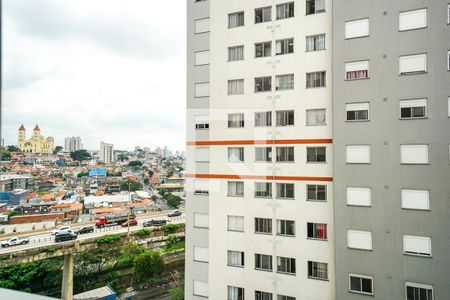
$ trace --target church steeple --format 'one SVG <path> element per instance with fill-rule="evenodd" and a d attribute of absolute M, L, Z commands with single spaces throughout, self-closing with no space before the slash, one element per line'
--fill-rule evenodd
<path fill-rule="evenodd" d="M 39 131 L 40 133 L 40 129 L 38 125 L 36 125 L 33 131 Z"/>
<path fill-rule="evenodd" d="M 23 124 L 22 124 L 19 129 L 19 131 L 26 131 L 26 130 Z"/>

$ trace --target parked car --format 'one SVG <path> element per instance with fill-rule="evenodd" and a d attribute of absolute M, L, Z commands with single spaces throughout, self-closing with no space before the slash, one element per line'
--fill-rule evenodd
<path fill-rule="evenodd" d="M 72 233 L 75 231 L 69 226 L 65 226 L 61 227 L 57 229 L 53 230 L 51 234 L 53 235 L 65 233 Z"/>
<path fill-rule="evenodd" d="M 168 214 L 168 217 L 173 217 L 180 216 L 182 215 L 181 211 L 176 210 Z"/>
<path fill-rule="evenodd" d="M 63 233 L 57 233 L 55 236 L 55 242 L 62 242 L 66 241 L 73 240 L 77 239 L 77 234 L 76 234 L 72 232 L 69 233 L 67 232 Z"/>
<path fill-rule="evenodd" d="M 122 227 L 134 226 L 138 225 L 138 224 L 137 220 L 133 219 L 128 221 L 127 221 L 123 223 L 122 222 Z"/>
<path fill-rule="evenodd" d="M 143 227 L 160 226 L 166 225 L 167 224 L 167 220 L 165 219 L 154 219 L 147 221 L 143 222 Z"/>
<path fill-rule="evenodd" d="M 92 233 L 94 232 L 94 227 L 92 226 L 85 226 L 75 230 L 76 235 L 77 234 L 81 234 Z"/>
<path fill-rule="evenodd" d="M 19 245 L 23 245 L 29 243 L 29 239 L 27 238 L 22 238 L 24 239 L 17 237 L 13 237 L 6 241 L 1 242 L 1 247 L 7 247 Z"/>

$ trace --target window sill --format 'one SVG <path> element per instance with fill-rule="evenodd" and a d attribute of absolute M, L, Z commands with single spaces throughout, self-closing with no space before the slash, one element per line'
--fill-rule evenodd
<path fill-rule="evenodd" d="M 233 230 L 227 229 L 227 231 L 232 232 L 237 232 L 244 233 L 243 229 L 242 231 L 238 230 Z"/>
<path fill-rule="evenodd" d="M 359 248 L 355 248 L 347 246 L 347 249 L 356 250 L 358 250 L 368 252 L 373 252 L 373 249 L 367 249 Z"/>
<path fill-rule="evenodd" d="M 327 164 L 326 160 L 325 162 L 318 162 L 310 161 L 312 162 L 308 161 L 307 160 L 306 164 Z"/>
<path fill-rule="evenodd" d="M 344 81 L 348 82 L 352 81 L 356 81 L 367 80 L 371 78 L 369 77 L 365 77 L 367 78 L 362 78 L 348 79 L 344 79 Z"/>
<path fill-rule="evenodd" d="M 404 118 L 400 117 L 399 120 L 403 121 L 404 120 L 419 120 L 428 119 L 428 117 L 418 117 Z"/>
<path fill-rule="evenodd" d="M 305 50 L 305 53 L 313 53 L 317 52 L 326 51 L 326 49 L 318 49 L 316 50 L 311 50 L 309 51 Z"/>
<path fill-rule="evenodd" d="M 256 94 L 265 93 L 269 93 L 273 91 L 270 90 L 266 90 L 268 91 L 257 91 L 253 92 Z"/>
<path fill-rule="evenodd" d="M 255 230 L 254 234 L 262 235 L 266 235 L 269 236 L 270 235 L 271 236 L 272 235 L 271 231 L 270 233 L 264 232 L 256 232 Z"/>
<path fill-rule="evenodd" d="M 234 265 L 227 264 L 228 267 L 231 267 L 244 269 L 244 266 Z"/>
<path fill-rule="evenodd" d="M 326 86 L 320 86 L 316 87 L 307 87 L 305 88 L 306 90 L 311 89 L 315 89 L 326 88 Z"/>
<path fill-rule="evenodd" d="M 196 260 L 195 259 L 192 261 L 200 263 L 210 263 L 208 261 L 204 261 Z"/>
<path fill-rule="evenodd" d="M 362 122 L 368 122 L 371 120 L 367 119 L 367 120 L 362 119 L 360 120 L 346 120 L 346 122 L 350 123 L 354 123 L 357 122 L 355 123 Z"/>
<path fill-rule="evenodd" d="M 371 165 L 371 162 L 346 162 L 347 165 Z"/>
<path fill-rule="evenodd" d="M 295 238 L 295 235 L 281 234 L 276 234 L 276 236 L 285 237 L 290 237 Z"/>
<path fill-rule="evenodd" d="M 365 35 L 363 36 L 359 36 L 347 38 L 344 38 L 344 40 L 351 40 L 363 38 L 370 37 L 370 35 Z"/>
<path fill-rule="evenodd" d="M 293 164 L 296 162 L 294 161 L 276 161 L 276 163 L 288 163 Z"/>
<path fill-rule="evenodd" d="M 323 281 L 329 281 L 329 279 L 327 278 L 320 278 L 309 276 L 308 275 L 308 279 L 313 279 Z"/>
<path fill-rule="evenodd" d="M 402 30 L 399 29 L 398 31 L 399 33 L 404 32 L 414 31 L 423 29 L 427 29 L 429 27 L 427 26 L 423 27 L 421 27 L 408 29 Z"/>
<path fill-rule="evenodd" d="M 255 163 L 274 163 L 271 161 L 255 161 Z"/>
<path fill-rule="evenodd" d="M 400 165 L 407 165 L 405 166 L 410 165 L 416 165 L 421 166 L 419 165 L 426 166 L 431 164 L 429 163 L 400 163 Z"/>
<path fill-rule="evenodd" d="M 417 71 L 417 72 L 401 73 L 400 72 L 399 77 L 406 76 L 419 75 L 428 74 L 428 72 L 426 71 Z"/>
<path fill-rule="evenodd" d="M 425 258 L 433 258 L 432 255 L 417 254 L 413 253 L 405 253 L 404 251 L 403 255 L 406 256 L 420 257 Z"/>
<path fill-rule="evenodd" d="M 307 240 L 317 241 L 321 241 L 328 242 L 328 240 L 326 239 L 313 238 L 307 237 Z"/>
<path fill-rule="evenodd" d="M 374 294 L 372 293 L 368 293 L 356 291 L 349 290 L 349 294 L 350 293 L 361 295 L 370 296 L 374 296 Z"/>
<path fill-rule="evenodd" d="M 326 10 L 324 10 L 322 11 L 316 12 L 308 14 L 305 14 L 305 16 L 317 15 L 318 14 L 326 13 Z"/>
<path fill-rule="evenodd" d="M 244 195 L 227 195 L 227 197 L 238 198 L 244 198 Z"/>
<path fill-rule="evenodd" d="M 278 274 L 280 274 L 292 276 L 296 276 L 296 273 L 292 273 L 280 271 L 275 272 Z"/>
<path fill-rule="evenodd" d="M 206 193 L 194 193 L 194 195 L 199 196 L 209 196 L 209 193 L 205 194 Z"/>
<path fill-rule="evenodd" d="M 328 125 L 326 124 L 305 124 L 305 127 L 319 127 L 324 126 L 324 127 Z"/>
<path fill-rule="evenodd" d="M 269 197 L 268 195 L 268 197 L 256 196 L 253 198 L 260 199 L 266 199 L 270 200 L 274 198 L 273 197 Z"/>
<path fill-rule="evenodd" d="M 274 199 L 281 200 L 295 200 L 295 198 L 287 198 L 277 197 Z"/>
<path fill-rule="evenodd" d="M 306 199 L 306 201 L 311 202 L 325 202 L 326 204 L 327 200 L 324 200 L 312 199 Z"/>
<path fill-rule="evenodd" d="M 402 207 L 401 209 L 403 210 L 410 211 L 421 211 L 430 212 L 431 210 L 430 208 L 426 209 L 414 208 L 406 208 Z"/>

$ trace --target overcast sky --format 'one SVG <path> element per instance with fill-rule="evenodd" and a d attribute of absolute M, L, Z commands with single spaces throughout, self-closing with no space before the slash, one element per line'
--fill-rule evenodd
<path fill-rule="evenodd" d="M 185 0 L 171 1 L 169 7 L 167 1 L 138 0 L 3 0 L 3 49 L 2 134 L 6 145 L 17 143 L 17 130 L 23 122 L 29 136 L 35 124 L 39 125 L 44 136 L 54 136 L 56 145 L 63 145 L 65 136 L 80 136 L 86 149 L 98 149 L 100 141 L 113 143 L 116 149 L 133 149 L 135 145 L 153 147 L 166 145 L 175 150 L 184 149 L 185 141 Z"/>

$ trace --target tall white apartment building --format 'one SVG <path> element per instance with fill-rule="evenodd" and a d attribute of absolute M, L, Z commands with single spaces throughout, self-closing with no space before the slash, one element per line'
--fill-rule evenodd
<path fill-rule="evenodd" d="M 332 3 L 323 1 L 239 0 L 188 0 L 188 50 L 187 137 L 187 229 L 185 299 L 213 299 L 300 300 L 309 299 L 326 300 L 335 298 L 334 259 L 334 228 L 331 98 L 331 51 Z"/>
<path fill-rule="evenodd" d="M 83 145 L 80 137 L 68 137 L 66 138 L 65 139 L 65 145 L 64 150 L 67 152 L 74 152 L 82 149 Z"/>
<path fill-rule="evenodd" d="M 105 142 L 100 142 L 100 146 L 99 157 L 102 162 L 107 163 L 114 161 L 114 155 L 113 144 L 103 143 Z"/>

